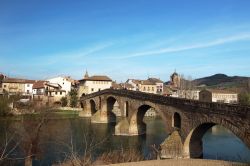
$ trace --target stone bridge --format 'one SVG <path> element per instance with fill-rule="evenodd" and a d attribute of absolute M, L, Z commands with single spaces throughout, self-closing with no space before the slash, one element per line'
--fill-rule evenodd
<path fill-rule="evenodd" d="M 155 109 L 164 122 L 166 130 L 170 135 L 164 142 L 168 150 L 164 151 L 164 153 L 171 154 L 175 153 L 175 157 L 192 158 L 197 158 L 202 157 L 202 137 L 211 127 L 218 124 L 228 129 L 244 142 L 250 148 L 250 107 L 246 106 L 234 105 L 219 103 L 210 103 L 191 100 L 168 97 L 159 95 L 127 90 L 121 90 L 108 89 L 81 97 L 80 102 L 83 111 L 80 112 L 79 116 L 84 117 L 91 117 L 91 123 L 107 123 L 114 122 L 116 123 L 115 130 L 115 135 L 125 135 L 129 136 L 145 134 L 146 132 L 146 125 L 143 121 L 143 118 L 147 110 L 151 108 Z M 112 110 L 116 101 L 118 104 L 123 118 L 118 122 L 116 122 L 116 117 Z M 176 152 L 170 152 L 171 147 Z"/>

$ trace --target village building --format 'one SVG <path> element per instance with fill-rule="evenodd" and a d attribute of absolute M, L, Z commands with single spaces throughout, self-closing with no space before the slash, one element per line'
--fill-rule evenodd
<path fill-rule="evenodd" d="M 35 80 L 28 80 L 24 79 L 12 78 L 6 77 L 6 78 L 2 80 L 2 86 L 3 92 L 7 92 L 10 95 L 19 95 L 28 96 L 32 97 L 32 89 L 33 85 L 35 82 Z"/>
<path fill-rule="evenodd" d="M 129 90 L 133 90 L 134 88 L 131 84 L 127 83 L 119 83 L 119 84 L 115 82 L 112 82 L 112 88 L 115 89 L 122 89 Z"/>
<path fill-rule="evenodd" d="M 181 84 L 181 78 L 179 74 L 177 72 L 176 74 L 176 70 L 170 77 L 170 85 L 175 88 L 180 88 Z"/>
<path fill-rule="evenodd" d="M 148 78 L 148 81 L 153 82 L 156 86 L 156 94 L 163 94 L 164 86 L 164 82 L 157 78 Z"/>
<path fill-rule="evenodd" d="M 191 90 L 177 90 L 177 97 L 182 98 L 194 100 L 199 100 L 199 94 L 200 90 L 195 90 L 189 89 Z"/>
<path fill-rule="evenodd" d="M 157 90 L 156 84 L 155 83 L 148 80 L 143 80 L 145 81 L 141 81 L 141 85 L 139 91 L 148 93 L 152 93 L 156 94 Z"/>
<path fill-rule="evenodd" d="M 129 79 L 128 79 L 125 84 L 126 84 L 129 89 L 130 90 L 139 91 L 148 93 L 161 94 L 162 96 L 164 89 L 164 85 L 163 81 L 159 80 L 161 79 L 153 78 L 149 78 L 146 80 Z"/>
<path fill-rule="evenodd" d="M 24 93 L 25 87 L 24 89 L 25 81 L 24 79 L 11 78 L 7 78 L 2 81 L 2 85 L 3 91 L 8 93 L 10 95 L 18 95 L 16 94 L 22 95 L 20 94 Z"/>
<path fill-rule="evenodd" d="M 124 88 L 120 85 L 122 84 L 117 83 L 114 81 L 113 80 L 111 88 L 114 89 L 122 89 Z"/>
<path fill-rule="evenodd" d="M 28 96 L 31 96 L 32 98 L 33 94 L 33 84 L 37 81 L 33 80 L 26 80 L 24 86 L 24 94 Z"/>
<path fill-rule="evenodd" d="M 80 80 L 79 79 L 78 91 L 78 95 L 79 97 L 85 95 L 100 91 L 106 89 L 108 89 L 112 87 L 112 78 L 111 80 L 108 76 L 102 75 L 96 75 L 89 77 L 87 72 L 86 71 L 84 78 Z"/>
<path fill-rule="evenodd" d="M 40 101 L 42 105 L 43 104 L 49 105 L 54 104 L 60 104 L 60 102 L 62 97 L 66 97 L 66 91 L 62 89 L 62 87 L 58 84 L 51 83 L 47 81 L 38 81 L 34 83 L 33 88 L 33 97 L 34 101 Z"/>
<path fill-rule="evenodd" d="M 141 82 L 143 80 L 133 79 L 129 79 L 124 83 L 130 84 L 132 86 L 131 90 L 138 91 L 140 90 Z"/>
<path fill-rule="evenodd" d="M 51 78 L 46 80 L 47 81 L 51 83 L 52 84 L 59 84 L 61 86 L 61 90 L 65 90 L 66 94 L 68 94 L 72 89 L 72 84 L 73 86 L 75 82 L 74 81 L 74 80 L 69 77 L 58 76 L 58 77 Z"/>
<path fill-rule="evenodd" d="M 201 101 L 208 102 L 212 102 L 229 103 L 237 103 L 238 101 L 238 94 L 236 93 L 224 90 L 212 89 L 204 89 L 206 90 L 201 90 L 199 94 L 199 100 Z"/>

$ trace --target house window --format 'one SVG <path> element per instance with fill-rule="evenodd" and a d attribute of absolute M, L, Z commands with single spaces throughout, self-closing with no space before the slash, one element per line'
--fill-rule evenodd
<path fill-rule="evenodd" d="M 27 87 L 30 87 L 30 84 L 27 84 Z"/>
<path fill-rule="evenodd" d="M 57 92 L 55 92 L 55 95 L 57 95 Z"/>
<path fill-rule="evenodd" d="M 154 87 L 152 87 L 152 91 L 154 91 Z"/>
<path fill-rule="evenodd" d="M 28 95 L 30 93 L 28 89 L 27 92 Z"/>
<path fill-rule="evenodd" d="M 94 90 L 94 88 L 91 88 L 92 93 Z"/>
<path fill-rule="evenodd" d="M 4 89 L 5 88 L 8 86 L 4 85 Z"/>
<path fill-rule="evenodd" d="M 60 92 L 60 95 L 62 95 L 62 92 Z"/>
<path fill-rule="evenodd" d="M 144 87 L 143 90 L 146 91 L 146 87 Z"/>

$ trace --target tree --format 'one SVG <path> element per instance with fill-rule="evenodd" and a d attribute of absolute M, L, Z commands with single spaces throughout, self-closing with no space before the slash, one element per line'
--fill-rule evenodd
<path fill-rule="evenodd" d="M 62 97 L 61 99 L 61 103 L 62 107 L 63 107 L 67 106 L 68 102 L 67 97 Z"/>
<path fill-rule="evenodd" d="M 9 106 L 11 102 L 10 101 L 7 96 L 3 96 L 1 97 L 0 98 L 0 116 L 5 116 L 9 114 L 11 110 L 11 108 Z"/>
<path fill-rule="evenodd" d="M 245 105 L 250 105 L 250 93 L 240 93 L 239 96 L 239 103 Z"/>
<path fill-rule="evenodd" d="M 77 90 L 71 90 L 69 94 L 70 96 L 70 106 L 72 107 L 76 107 L 77 105 L 78 98 L 77 97 Z"/>

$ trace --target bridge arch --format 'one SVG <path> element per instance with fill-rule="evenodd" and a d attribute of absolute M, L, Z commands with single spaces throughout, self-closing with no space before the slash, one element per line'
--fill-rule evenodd
<path fill-rule="evenodd" d="M 110 122 L 116 122 L 116 116 L 115 112 L 113 112 L 115 107 L 119 107 L 118 108 L 120 107 L 118 100 L 114 97 L 112 96 L 108 96 L 106 101 L 107 103 L 107 112 L 109 119 Z"/>
<path fill-rule="evenodd" d="M 184 142 L 183 149 L 183 157 L 188 158 L 199 158 L 203 157 L 203 144 L 202 139 L 206 132 L 211 128 L 216 125 L 217 125 L 221 126 L 230 131 L 243 142 L 246 146 L 250 147 L 250 146 L 249 142 L 246 142 L 244 135 L 244 131 L 237 127 L 232 124 L 230 124 L 224 120 L 220 119 L 216 119 L 213 121 L 205 121 L 198 124 L 190 131 L 186 138 Z"/>
<path fill-rule="evenodd" d="M 172 127 L 179 129 L 181 129 L 181 117 L 179 113 L 178 112 L 174 112 L 172 119 Z"/>
<path fill-rule="evenodd" d="M 83 110 L 84 106 L 84 103 L 82 102 L 80 102 L 80 106 Z"/>
<path fill-rule="evenodd" d="M 137 123 L 139 123 L 143 122 L 143 119 L 147 111 L 151 108 L 154 108 L 152 106 L 145 104 L 146 105 L 141 105 L 138 109 L 138 111 L 136 113 L 136 119 Z"/>
<path fill-rule="evenodd" d="M 94 115 L 97 111 L 96 106 L 96 102 L 92 99 L 88 102 L 90 102 L 90 105 L 91 115 Z"/>
<path fill-rule="evenodd" d="M 124 106 L 124 110 L 123 115 L 124 117 L 128 117 L 129 113 L 129 102 L 127 101 L 125 101 Z"/>
<path fill-rule="evenodd" d="M 100 95 L 98 98 L 99 106 L 99 110 L 101 110 L 102 100 Z"/>

